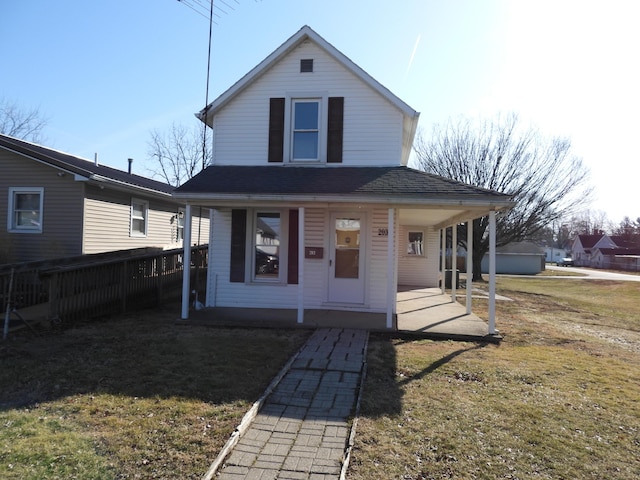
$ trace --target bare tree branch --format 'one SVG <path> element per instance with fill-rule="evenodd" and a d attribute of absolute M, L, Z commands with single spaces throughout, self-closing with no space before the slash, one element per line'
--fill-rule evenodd
<path fill-rule="evenodd" d="M 211 162 L 210 148 L 203 149 L 204 138 L 202 129 L 207 127 L 203 124 L 190 128 L 181 125 L 173 124 L 170 130 L 164 133 L 154 130 L 150 132 L 151 137 L 148 143 L 148 157 L 153 161 L 154 167 L 149 170 L 151 174 L 174 186 L 178 186 L 191 178 L 201 170 L 202 166 L 208 166 Z M 203 160 L 203 151 L 205 156 Z"/>
<path fill-rule="evenodd" d="M 0 133 L 10 136 L 30 141 L 36 143 L 42 143 L 43 139 L 42 135 L 42 131 L 48 122 L 48 119 L 43 116 L 38 108 L 34 108 L 30 110 L 25 110 L 19 107 L 17 103 L 2 98 L 0 101 Z"/>
<path fill-rule="evenodd" d="M 563 138 L 544 138 L 535 128 L 521 128 L 517 115 L 512 114 L 478 122 L 468 119 L 451 120 L 444 126 L 436 125 L 428 140 L 421 131 L 413 145 L 419 167 L 427 172 L 450 178 L 479 187 L 491 189 L 511 195 L 516 204 L 514 208 L 497 216 L 497 244 L 501 245 L 530 238 L 540 230 L 554 221 L 583 209 L 591 200 L 592 188 L 589 184 L 589 172 L 580 158 L 572 155 L 570 140 Z M 488 250 L 488 217 L 483 217 L 474 221 L 474 280 L 481 280 L 480 267 L 481 259 Z M 460 244 L 466 247 L 466 227 L 459 227 Z"/>

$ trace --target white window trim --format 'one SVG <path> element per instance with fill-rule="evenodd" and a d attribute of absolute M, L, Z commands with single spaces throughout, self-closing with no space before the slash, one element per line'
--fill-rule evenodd
<path fill-rule="evenodd" d="M 329 93 L 326 91 L 316 92 L 286 92 L 285 96 L 284 143 L 284 157 L 288 163 L 299 164 L 311 164 L 326 163 L 328 103 Z M 319 132 L 318 139 L 318 158 L 311 160 L 293 160 L 293 106 L 295 101 L 303 101 L 305 100 L 313 100 L 319 102 L 319 123 L 318 128 Z"/>
<path fill-rule="evenodd" d="M 8 209 L 7 220 L 7 231 L 13 233 L 42 233 L 43 229 L 43 220 L 44 214 L 43 210 L 44 202 L 44 187 L 10 187 L 9 190 Z M 15 209 L 15 194 L 39 194 L 39 213 L 40 221 L 38 226 L 29 227 L 27 226 L 18 226 L 16 222 Z"/>
<path fill-rule="evenodd" d="M 407 231 L 406 243 L 407 247 L 410 244 L 409 239 L 411 234 L 415 233 L 419 233 L 422 235 L 422 239 L 421 252 L 419 253 L 412 253 L 408 251 L 408 247 L 405 251 L 405 255 L 412 257 L 422 257 L 426 256 L 425 251 L 425 232 L 422 230 L 415 229 L 411 229 Z"/>
<path fill-rule="evenodd" d="M 248 283 L 256 285 L 287 285 L 288 259 L 288 241 L 289 221 L 288 209 L 259 208 L 248 209 L 247 222 L 246 254 L 245 257 L 249 261 L 245 261 L 245 278 L 248 279 Z M 280 216 L 280 236 L 278 264 L 278 279 L 256 278 L 255 271 L 255 260 L 256 238 L 257 217 L 259 213 L 278 213 Z"/>
<path fill-rule="evenodd" d="M 132 198 L 130 208 L 130 237 L 141 238 L 147 237 L 149 220 L 149 202 L 138 198 Z M 144 231 L 143 233 L 133 230 L 133 223 L 134 219 L 140 219 L 138 218 L 134 218 L 133 207 L 134 203 L 140 204 L 144 205 L 144 215 L 142 219 L 144 220 Z"/>
<path fill-rule="evenodd" d="M 174 239 L 176 243 L 183 244 L 184 236 L 184 227 L 186 219 L 186 213 L 184 208 L 179 208 L 176 217 L 176 238 Z M 182 239 L 181 237 L 182 234 Z"/>

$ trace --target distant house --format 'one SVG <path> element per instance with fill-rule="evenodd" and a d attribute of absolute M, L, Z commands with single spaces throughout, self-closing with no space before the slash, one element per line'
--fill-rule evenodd
<path fill-rule="evenodd" d="M 545 254 L 543 248 L 532 242 L 512 242 L 512 243 L 496 248 L 496 273 L 507 274 L 535 275 L 544 270 L 545 258 Z M 489 259 L 486 254 L 482 261 L 482 273 L 488 273 L 489 269 Z"/>
<path fill-rule="evenodd" d="M 611 236 L 604 234 L 599 234 L 595 235 L 577 235 L 572 244 L 571 253 L 576 266 L 580 266 L 596 268 L 608 268 L 638 271 L 638 267 L 640 251 L 640 237 L 634 236 L 627 237 L 623 236 Z"/>
<path fill-rule="evenodd" d="M 170 185 L 99 164 L 45 147 L 0 134 L 0 220 L 6 227 L 0 228 L 0 263 L 40 260 L 144 247 L 173 248 L 182 246 L 185 209 L 180 201 L 170 196 L 174 188 Z M 209 221 L 208 211 L 203 213 L 200 234 L 204 244 L 208 238 Z M 192 244 L 198 241 L 196 228 L 191 239 Z"/>
<path fill-rule="evenodd" d="M 507 195 L 407 168 L 419 114 L 306 25 L 198 114 L 200 119 L 213 129 L 213 164 L 177 189 L 173 196 L 187 203 L 189 209 L 204 206 L 213 209 L 206 303 L 213 315 L 267 321 L 271 318 L 287 318 L 311 325 L 320 324 L 320 317 L 338 324 L 351 313 L 363 328 L 394 329 L 398 284 L 438 288 L 441 245 L 444 229 L 488 215 L 495 239 L 495 212 L 513 206 Z M 188 276 L 183 289 L 183 318 L 188 318 Z M 490 318 L 489 333 L 495 333 Z"/>

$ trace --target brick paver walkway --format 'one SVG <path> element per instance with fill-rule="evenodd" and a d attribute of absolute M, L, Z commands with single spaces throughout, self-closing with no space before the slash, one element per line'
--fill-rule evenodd
<path fill-rule="evenodd" d="M 304 346 L 288 371 L 265 402 L 249 428 L 234 448 L 216 477 L 222 480 L 236 480 L 240 479 L 263 480 L 281 479 L 296 480 L 334 480 L 339 479 L 350 432 L 348 422 L 354 410 L 360 384 L 368 333 L 361 329 L 317 329 Z"/>

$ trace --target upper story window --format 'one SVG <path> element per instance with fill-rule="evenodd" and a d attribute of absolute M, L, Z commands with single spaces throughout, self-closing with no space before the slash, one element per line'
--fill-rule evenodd
<path fill-rule="evenodd" d="M 289 97 L 269 98 L 268 163 L 296 162 L 341 163 L 343 155 L 343 130 L 345 101 L 344 97 L 337 97 L 325 96 L 321 93 L 310 93 L 308 97 L 294 94 Z"/>
<path fill-rule="evenodd" d="M 144 237 L 147 235 L 148 213 L 148 202 L 143 200 L 133 198 L 131 201 L 130 218 L 130 236 L 135 237 Z"/>
<path fill-rule="evenodd" d="M 319 149 L 320 99 L 305 99 L 303 100 L 292 100 L 293 109 L 292 156 L 292 161 L 315 161 L 319 159 Z"/>
<path fill-rule="evenodd" d="M 44 188 L 40 187 L 10 187 L 9 194 L 7 223 L 8 231 L 12 232 L 35 233 L 42 233 L 43 204 Z"/>

